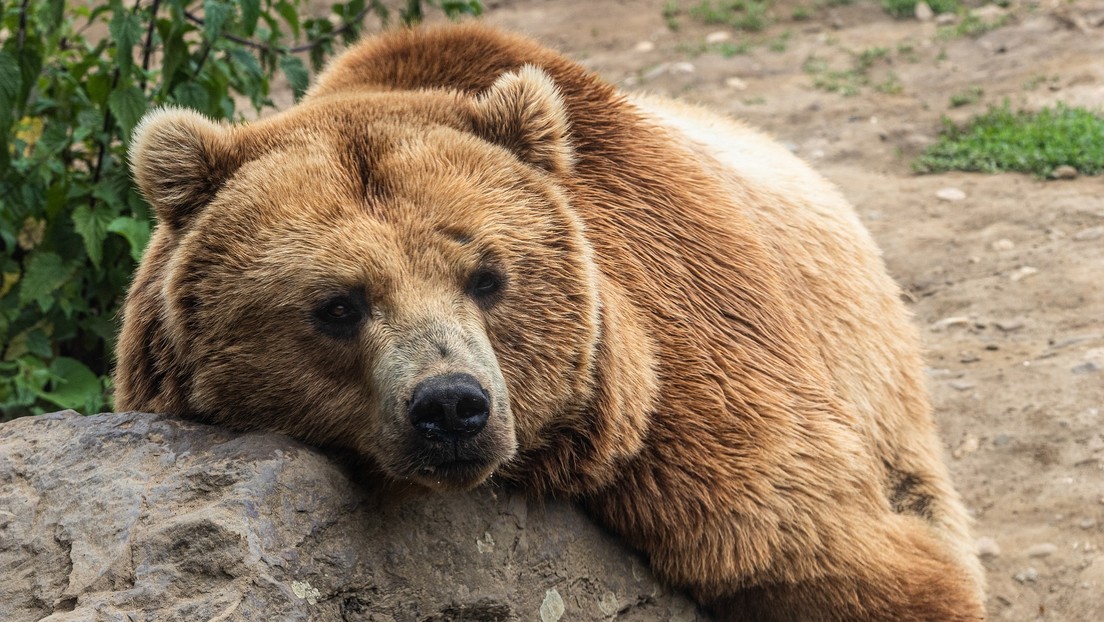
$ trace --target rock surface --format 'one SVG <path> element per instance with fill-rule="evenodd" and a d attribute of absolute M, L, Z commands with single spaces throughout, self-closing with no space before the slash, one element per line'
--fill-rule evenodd
<path fill-rule="evenodd" d="M 154 621 L 233 620 L 311 621 L 596 620 L 703 620 L 703 616 L 688 600 L 657 585 L 643 560 L 623 547 L 569 504 L 557 501 L 535 503 L 520 496 L 485 488 L 470 494 L 438 495 L 382 505 L 348 480 L 343 470 L 317 451 L 272 434 L 240 434 L 156 415 L 128 413 L 83 417 L 70 412 L 16 420 L 0 426 L 0 619 L 6 622 L 100 620 Z"/>

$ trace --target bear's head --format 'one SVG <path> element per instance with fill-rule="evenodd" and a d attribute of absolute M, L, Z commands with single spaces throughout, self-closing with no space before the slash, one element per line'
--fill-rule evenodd
<path fill-rule="evenodd" d="M 528 67 L 503 75 L 489 90 L 476 95 L 440 90 L 409 92 L 355 92 L 314 97 L 278 116 L 239 126 L 218 125 L 191 111 L 164 108 L 147 116 L 136 131 L 129 158 L 139 187 L 156 211 L 159 223 L 127 301 L 117 374 L 117 403 L 120 408 L 168 411 L 242 429 L 276 430 L 318 445 L 348 448 L 366 457 L 385 475 L 434 488 L 467 488 L 480 483 L 521 448 L 538 445 L 541 428 L 592 398 L 600 313 L 596 271 L 581 223 L 565 199 L 572 161 L 567 115 L 556 87 L 542 70 Z"/>

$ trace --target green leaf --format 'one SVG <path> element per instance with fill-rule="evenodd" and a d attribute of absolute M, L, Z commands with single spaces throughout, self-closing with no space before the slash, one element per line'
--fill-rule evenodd
<path fill-rule="evenodd" d="M 86 250 L 95 267 L 100 268 L 102 258 L 103 244 L 108 232 L 107 227 L 113 220 L 113 214 L 103 205 L 94 211 L 85 203 L 77 207 L 73 212 L 72 217 L 74 228 L 84 241 Z"/>
<path fill-rule="evenodd" d="M 140 39 L 142 33 L 140 24 L 136 16 L 119 3 L 113 7 L 114 14 L 109 24 L 109 31 L 114 42 L 116 50 L 116 61 L 119 72 L 120 78 L 125 79 L 129 74 L 133 66 L 133 49 Z"/>
<path fill-rule="evenodd" d="M 42 41 L 39 37 L 27 32 L 27 37 L 22 48 L 19 53 L 17 58 L 20 68 L 21 77 L 19 94 L 15 106 L 16 110 L 23 110 L 22 105 L 28 98 L 31 90 L 36 83 L 43 66 L 42 49 Z"/>
<path fill-rule="evenodd" d="M 97 72 L 88 76 L 85 82 L 85 87 L 91 101 L 98 105 L 102 105 L 106 102 L 110 89 L 111 78 L 104 72 Z"/>
<path fill-rule="evenodd" d="M 64 264 L 60 256 L 51 252 L 35 252 L 26 263 L 26 269 L 20 284 L 20 303 L 25 305 L 33 301 L 37 303 L 43 313 L 49 311 L 55 304 L 54 296 L 59 288 L 69 279 L 73 272 L 73 267 Z"/>
<path fill-rule="evenodd" d="M 90 406 L 97 407 L 102 399 L 102 385 L 99 377 L 86 366 L 78 360 L 66 357 L 58 357 L 51 364 L 49 369 L 51 374 L 54 378 L 51 391 L 38 392 L 40 397 L 62 408 L 86 408 Z"/>
<path fill-rule="evenodd" d="M 289 83 L 293 90 L 296 102 L 302 97 L 309 85 L 309 74 L 303 62 L 297 57 L 289 54 L 281 57 L 279 60 L 279 66 L 287 78 Z"/>
<path fill-rule="evenodd" d="M 241 12 L 241 25 L 243 33 L 247 36 L 252 36 L 255 31 L 257 23 L 261 13 L 260 0 L 241 0 L 240 4 Z"/>
<path fill-rule="evenodd" d="M 4 51 L 0 51 L 0 127 L 3 127 L 5 132 L 14 120 L 13 111 L 21 89 L 21 74 L 19 64 L 11 55 Z"/>
<path fill-rule="evenodd" d="M 292 29 L 294 38 L 298 39 L 300 35 L 300 29 L 299 16 L 295 7 L 290 3 L 285 0 L 282 0 L 276 4 L 275 9 Z"/>
<path fill-rule="evenodd" d="M 231 6 L 222 0 L 205 0 L 204 5 L 204 34 L 208 41 L 214 41 L 218 39 L 222 33 L 224 27 L 231 16 Z"/>
<path fill-rule="evenodd" d="M 132 217 L 123 216 L 115 219 L 106 227 L 109 232 L 116 233 L 124 237 L 130 245 L 131 255 L 135 262 L 139 262 L 149 239 L 150 233 L 149 221 L 139 220 Z"/>
<path fill-rule="evenodd" d="M 210 99 L 207 90 L 202 86 L 194 82 L 186 82 L 179 85 L 173 90 L 173 96 L 176 103 L 181 106 L 207 113 L 210 105 Z"/>
<path fill-rule="evenodd" d="M 28 354 L 41 358 L 49 358 L 54 357 L 49 337 L 40 325 L 35 325 L 14 336 L 4 351 L 4 359 L 10 361 Z"/>
<path fill-rule="evenodd" d="M 125 88 L 113 91 L 109 97 L 109 108 L 116 118 L 123 132 L 125 139 L 129 141 L 130 133 L 141 118 L 145 111 L 147 103 L 144 95 L 138 87 L 132 85 Z"/>

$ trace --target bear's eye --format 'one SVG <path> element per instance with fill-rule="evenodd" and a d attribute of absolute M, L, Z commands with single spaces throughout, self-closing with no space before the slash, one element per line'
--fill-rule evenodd
<path fill-rule="evenodd" d="M 356 333 L 363 315 L 362 307 L 351 297 L 342 295 L 331 298 L 320 304 L 313 313 L 315 324 L 320 331 L 335 338 L 350 338 Z"/>
<path fill-rule="evenodd" d="M 497 271 L 485 268 L 476 271 L 470 278 L 468 289 L 471 296 L 479 301 L 490 302 L 497 293 L 501 290 L 503 279 Z"/>

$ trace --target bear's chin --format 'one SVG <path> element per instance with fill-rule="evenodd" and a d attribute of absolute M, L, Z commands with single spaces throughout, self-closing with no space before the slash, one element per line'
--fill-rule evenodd
<path fill-rule="evenodd" d="M 486 481 L 493 473 L 498 466 L 498 462 L 492 462 L 469 460 L 460 460 L 424 467 L 406 477 L 410 480 L 421 486 L 434 491 L 466 491 L 477 487 Z"/>

